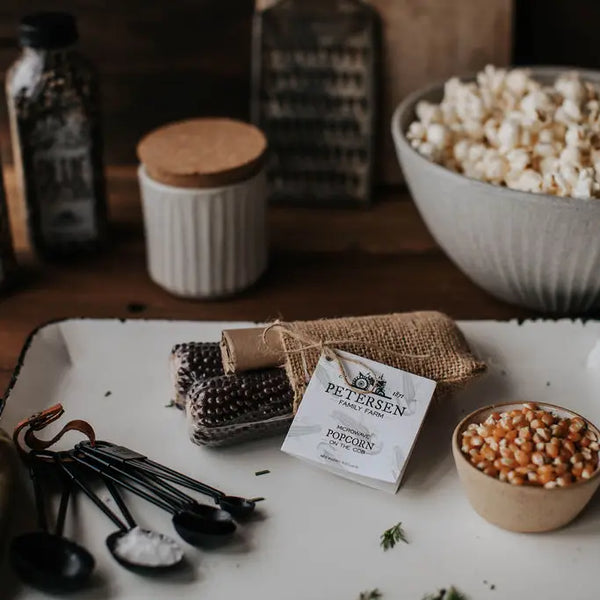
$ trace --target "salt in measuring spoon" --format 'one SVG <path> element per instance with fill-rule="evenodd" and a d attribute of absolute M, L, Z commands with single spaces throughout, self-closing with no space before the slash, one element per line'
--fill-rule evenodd
<path fill-rule="evenodd" d="M 118 531 L 114 532 L 107 537 L 106 542 L 108 549 L 117 562 L 126 568 L 145 573 L 160 572 L 174 568 L 183 561 L 183 552 L 177 543 L 168 536 L 149 530 L 138 528 L 134 519 L 117 490 L 110 482 L 103 480 L 127 522 L 126 526 L 119 518 L 81 479 L 76 469 L 57 458 L 57 462 L 72 482 L 78 486 L 107 517 L 118 527 Z M 133 534 L 140 549 L 138 552 L 125 552 L 121 545 L 125 537 Z M 149 552 L 154 552 L 157 556 L 148 556 Z"/>

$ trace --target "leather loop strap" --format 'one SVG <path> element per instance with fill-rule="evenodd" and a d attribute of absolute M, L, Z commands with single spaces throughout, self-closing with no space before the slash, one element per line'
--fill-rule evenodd
<path fill-rule="evenodd" d="M 30 450 L 37 451 L 43 451 L 50 447 L 61 439 L 66 432 L 71 431 L 77 431 L 84 434 L 88 438 L 93 446 L 95 443 L 96 437 L 95 432 L 91 425 L 85 421 L 79 419 L 70 421 L 54 436 L 48 440 L 41 440 L 35 436 L 35 431 L 40 431 L 58 419 L 64 414 L 64 410 L 61 404 L 57 404 L 18 423 L 13 433 L 13 440 L 22 457 L 27 455 Z M 20 432 L 26 428 L 24 439 L 26 447 L 21 446 L 19 439 Z"/>

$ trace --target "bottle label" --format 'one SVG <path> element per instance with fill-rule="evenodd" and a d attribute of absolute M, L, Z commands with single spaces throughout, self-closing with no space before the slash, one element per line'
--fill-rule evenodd
<path fill-rule="evenodd" d="M 91 137 L 89 124 L 80 110 L 73 110 L 65 114 L 51 115 L 37 121 L 33 129 L 29 142 L 32 153 L 32 179 L 29 184 L 34 186 L 41 231 L 44 238 L 48 241 L 76 241 L 90 238 L 96 235 L 95 205 L 91 151 Z"/>

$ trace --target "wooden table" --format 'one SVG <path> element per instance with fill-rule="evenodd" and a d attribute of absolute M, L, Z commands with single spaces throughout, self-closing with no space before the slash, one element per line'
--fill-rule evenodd
<path fill-rule="evenodd" d="M 18 257 L 23 267 L 20 283 L 13 291 L 0 296 L 0 390 L 5 389 L 26 336 L 37 326 L 50 320 L 72 317 L 111 317 L 210 320 L 265 320 L 277 317 L 299 319 L 431 309 L 441 310 L 458 319 L 504 319 L 529 316 L 530 312 L 497 301 L 471 283 L 445 256 L 428 233 L 407 193 L 401 190 L 387 190 L 380 193 L 378 202 L 368 211 L 274 207 L 270 209 L 271 243 L 271 263 L 267 274 L 251 290 L 225 301 L 198 302 L 173 297 L 151 282 L 146 271 L 141 210 L 134 166 L 108 168 L 109 199 L 114 242 L 106 253 L 83 261 L 45 265 L 37 264 L 27 247 L 22 208 L 15 191 L 14 172 L 7 170 L 5 178 Z"/>

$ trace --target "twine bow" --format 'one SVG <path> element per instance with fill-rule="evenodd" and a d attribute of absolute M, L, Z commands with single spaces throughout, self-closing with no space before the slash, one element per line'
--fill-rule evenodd
<path fill-rule="evenodd" d="M 306 350 L 318 348 L 327 360 L 336 362 L 343 380 L 348 388 L 358 393 L 369 393 L 380 375 L 364 362 L 354 358 L 340 356 L 335 347 L 353 343 L 376 347 L 377 343 L 362 339 L 347 338 L 343 339 L 321 339 L 313 338 L 297 330 L 291 324 L 276 320 L 264 329 L 262 335 L 262 340 L 265 345 L 270 345 L 267 336 L 269 331 L 278 329 L 303 345 L 299 349 L 285 350 L 286 354 L 300 354 L 302 361 L 306 383 L 310 380 L 311 375 L 306 360 Z M 367 388 L 360 388 L 354 385 L 348 375 L 343 363 L 353 363 L 370 373 L 373 377 L 373 383 Z M 401 353 L 386 349 L 386 353 L 401 358 L 407 358 L 421 360 L 429 358 L 429 355 Z"/>

